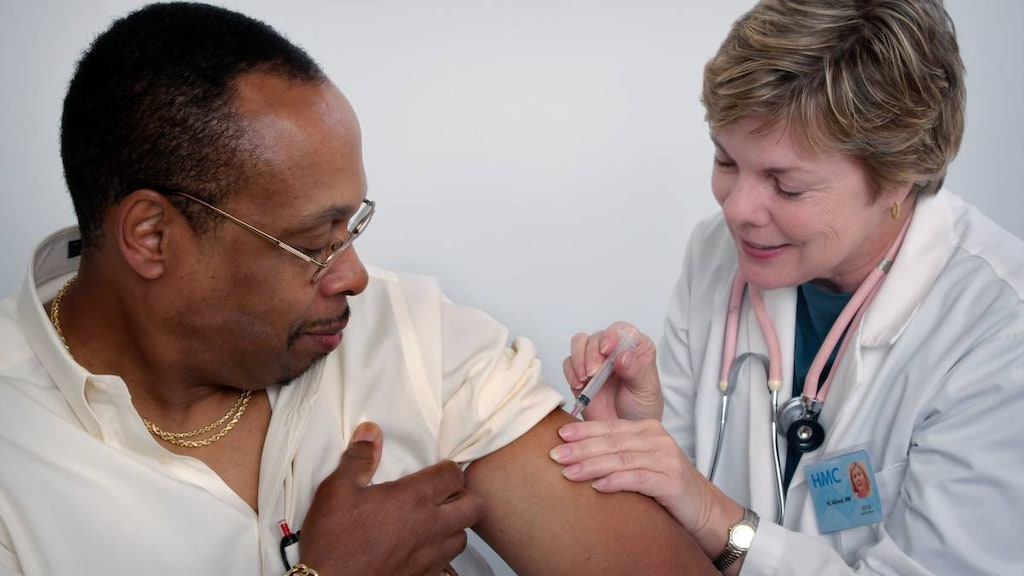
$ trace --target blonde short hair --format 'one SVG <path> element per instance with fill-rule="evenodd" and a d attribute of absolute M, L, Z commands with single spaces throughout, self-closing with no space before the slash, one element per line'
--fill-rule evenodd
<path fill-rule="evenodd" d="M 735 22 L 715 56 L 705 66 L 702 99 L 713 135 L 748 117 L 765 118 L 764 131 L 781 125 L 794 130 L 811 150 L 841 153 L 859 160 L 875 184 L 875 198 L 885 184 L 913 184 L 912 193 L 936 193 L 963 138 L 965 100 L 964 71 L 952 22 L 940 0 L 763 0 Z"/>

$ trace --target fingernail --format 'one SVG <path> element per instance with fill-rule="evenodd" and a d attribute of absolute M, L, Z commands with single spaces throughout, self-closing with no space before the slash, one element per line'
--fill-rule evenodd
<path fill-rule="evenodd" d="M 558 433 L 561 438 L 565 440 L 572 440 L 574 437 L 574 427 L 570 424 L 560 427 Z"/>
<path fill-rule="evenodd" d="M 606 487 L 608 483 L 607 479 L 601 478 L 591 483 L 591 487 L 596 490 L 600 491 Z"/>
<path fill-rule="evenodd" d="M 358 425 L 354 431 L 351 442 L 369 441 L 371 442 L 377 439 L 380 431 L 378 427 L 368 422 L 365 422 Z"/>
<path fill-rule="evenodd" d="M 571 480 L 575 479 L 581 471 L 581 465 L 577 464 L 574 464 L 563 469 L 562 473 L 564 477 L 565 477 Z"/>
<path fill-rule="evenodd" d="M 559 445 L 552 449 L 549 453 L 550 458 L 557 462 L 561 463 L 563 460 L 569 456 L 570 451 L 568 447 L 564 445 Z"/>

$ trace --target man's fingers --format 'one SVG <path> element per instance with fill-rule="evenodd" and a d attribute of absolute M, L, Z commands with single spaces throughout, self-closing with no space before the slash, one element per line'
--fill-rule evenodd
<path fill-rule="evenodd" d="M 461 553 L 464 551 L 468 542 L 468 537 L 465 531 L 460 531 L 453 534 L 442 542 L 438 547 L 438 552 L 447 564 L 444 568 L 449 572 L 442 572 L 442 574 L 452 574 L 457 576 L 457 572 L 451 567 L 450 562 Z"/>
<path fill-rule="evenodd" d="M 409 499 L 409 506 L 425 506 L 433 510 L 434 517 L 432 521 L 439 533 L 461 530 L 475 525 L 481 519 L 484 509 L 483 502 L 479 495 L 465 488 L 465 477 L 460 467 L 451 461 L 443 461 L 391 483 L 392 489 L 404 491 Z"/>
<path fill-rule="evenodd" d="M 484 510 L 483 501 L 479 495 L 469 490 L 464 489 L 448 498 L 442 505 L 442 513 L 449 521 L 452 529 L 464 529 L 475 525 L 481 518 Z"/>
<path fill-rule="evenodd" d="M 417 500 L 434 505 L 440 505 L 464 489 L 465 485 L 464 473 L 456 463 L 447 460 L 442 461 L 397 480 L 395 484 L 400 485 L 407 489 L 414 490 L 409 494 Z"/>
<path fill-rule="evenodd" d="M 354 431 L 348 447 L 342 455 L 336 474 L 348 481 L 353 485 L 362 487 L 370 483 L 380 461 L 383 440 L 380 428 L 374 423 L 365 422 L 359 425 Z"/>

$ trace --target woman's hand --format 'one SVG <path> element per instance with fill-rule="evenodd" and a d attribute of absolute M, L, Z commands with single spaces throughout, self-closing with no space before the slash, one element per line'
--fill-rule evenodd
<path fill-rule="evenodd" d="M 589 420 L 625 418 L 633 420 L 648 419 L 660 420 L 663 409 L 663 399 L 655 361 L 655 346 L 651 339 L 638 331 L 638 338 L 635 347 L 620 354 L 614 365 L 612 374 L 584 411 L 584 417 Z M 618 344 L 621 331 L 635 331 L 636 328 L 624 322 L 615 322 L 605 330 L 589 334 L 581 332 L 574 335 L 571 341 L 571 354 L 563 361 L 563 372 L 574 396 L 578 395 Z"/>
<path fill-rule="evenodd" d="M 724 548 L 728 527 L 743 515 L 743 508 L 710 483 L 694 466 L 658 421 L 601 420 L 568 424 L 559 429 L 559 435 L 566 442 L 551 449 L 550 458 L 565 466 L 562 474 L 571 481 L 590 481 L 593 488 L 601 493 L 637 492 L 655 499 L 694 537 L 708 555 L 716 554 Z"/>

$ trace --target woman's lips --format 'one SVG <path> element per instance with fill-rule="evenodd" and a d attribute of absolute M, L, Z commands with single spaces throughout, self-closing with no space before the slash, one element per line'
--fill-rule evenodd
<path fill-rule="evenodd" d="M 785 248 L 787 244 L 775 245 L 762 245 L 743 240 L 740 243 L 744 253 L 753 258 L 758 259 L 770 259 L 779 255 Z"/>

